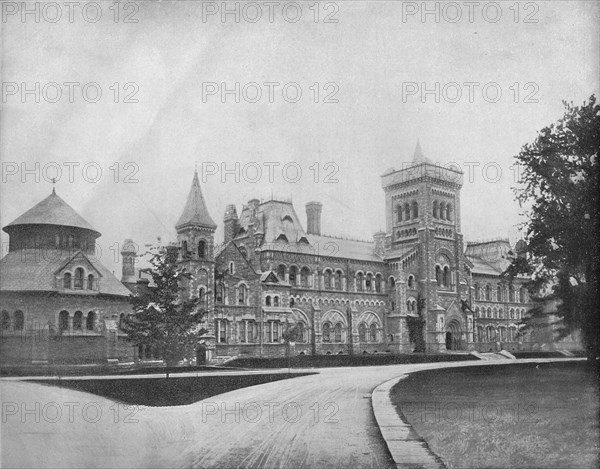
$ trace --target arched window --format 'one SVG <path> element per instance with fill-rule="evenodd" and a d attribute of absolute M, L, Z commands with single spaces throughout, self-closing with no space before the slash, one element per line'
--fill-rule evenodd
<path fill-rule="evenodd" d="M 200 240 L 198 243 L 198 256 L 201 260 L 202 259 L 206 258 L 206 243 L 204 240 Z"/>
<path fill-rule="evenodd" d="M 77 311 L 74 313 L 73 320 L 73 329 L 76 330 L 82 330 L 83 324 L 83 314 L 81 311 Z"/>
<path fill-rule="evenodd" d="M 68 289 L 72 288 L 71 287 L 71 274 L 67 272 L 66 272 L 63 277 L 63 288 Z"/>
<path fill-rule="evenodd" d="M 93 290 L 94 288 L 94 276 L 93 274 L 89 274 L 88 276 L 87 283 L 87 289 L 89 290 Z"/>
<path fill-rule="evenodd" d="M 405 220 L 409 221 L 411 217 L 410 214 L 410 206 L 407 202 L 404 206 L 404 210 Z"/>
<path fill-rule="evenodd" d="M 279 264 L 277 268 L 277 276 L 280 280 L 285 281 L 286 266 L 282 264 Z"/>
<path fill-rule="evenodd" d="M 525 288 L 523 287 L 522 286 L 519 290 L 519 302 L 524 303 L 525 301 Z"/>
<path fill-rule="evenodd" d="M 342 342 L 342 325 L 341 323 L 337 323 L 334 328 L 334 341 L 338 343 L 341 342 Z"/>
<path fill-rule="evenodd" d="M 501 285 L 498 285 L 497 288 L 497 301 L 503 301 L 503 293 Z"/>
<path fill-rule="evenodd" d="M 342 278 L 342 272 L 341 270 L 337 270 L 335 273 L 335 289 L 338 290 L 342 290 L 343 285 Z"/>
<path fill-rule="evenodd" d="M 295 286 L 297 285 L 297 267 L 295 266 L 291 266 L 289 270 L 289 281 L 290 285 Z"/>
<path fill-rule="evenodd" d="M 188 256 L 188 244 L 186 240 L 182 241 L 181 250 L 182 248 L 182 256 L 183 258 L 187 258 Z"/>
<path fill-rule="evenodd" d="M 79 267 L 75 270 L 74 283 L 74 288 L 77 289 L 83 289 L 83 283 L 84 273 L 83 269 Z"/>
<path fill-rule="evenodd" d="M 360 342 L 366 342 L 366 334 L 367 328 L 365 324 L 366 323 L 360 323 L 358 327 L 359 341 Z"/>
<path fill-rule="evenodd" d="M 447 204 L 446 207 L 446 220 L 452 221 L 452 208 L 451 204 Z"/>
<path fill-rule="evenodd" d="M 330 270 L 325 270 L 324 275 L 324 288 L 327 289 L 331 289 L 332 287 L 332 275 Z"/>
<path fill-rule="evenodd" d="M 504 312 L 502 308 L 499 308 L 498 312 L 499 316 L 499 319 L 504 319 Z"/>
<path fill-rule="evenodd" d="M 205 295 L 206 291 L 204 287 L 200 287 L 198 290 L 198 298 L 200 303 L 204 301 L 205 299 Z"/>
<path fill-rule="evenodd" d="M 492 318 L 492 311 L 491 307 L 488 307 L 487 310 L 487 318 Z"/>
<path fill-rule="evenodd" d="M 491 301 L 491 285 L 487 284 L 485 288 L 485 298 L 487 301 Z"/>
<path fill-rule="evenodd" d="M 375 277 L 375 291 L 379 293 L 381 292 L 381 276 L 382 275 L 378 274 Z"/>
<path fill-rule="evenodd" d="M 1 323 L 2 330 L 9 330 L 10 328 L 10 313 L 6 310 L 2 310 L 1 316 L 2 325 Z"/>
<path fill-rule="evenodd" d="M 396 208 L 396 214 L 397 222 L 399 223 L 403 221 L 403 209 L 402 205 L 398 205 Z"/>
<path fill-rule="evenodd" d="M 509 300 L 510 302 L 514 302 L 515 300 L 515 294 L 514 287 L 513 285 L 509 285 Z"/>
<path fill-rule="evenodd" d="M 440 266 L 436 265 L 435 270 L 436 282 L 438 287 L 440 287 L 442 284 L 442 271 Z"/>
<path fill-rule="evenodd" d="M 271 300 L 271 296 L 266 296 L 265 301 L 265 305 L 267 306 L 271 306 L 272 302 Z"/>
<path fill-rule="evenodd" d="M 323 342 L 331 342 L 331 324 L 329 323 L 325 323 L 323 326 Z"/>
<path fill-rule="evenodd" d="M 444 219 L 445 211 L 445 204 L 442 202 L 440 202 L 439 207 L 439 219 Z"/>
<path fill-rule="evenodd" d="M 280 306 L 279 303 L 279 296 L 274 296 L 273 299 L 273 305 L 274 307 L 278 307 Z"/>
<path fill-rule="evenodd" d="M 498 313 L 496 308 L 493 308 L 493 316 L 491 316 L 495 319 L 499 318 L 498 317 Z"/>
<path fill-rule="evenodd" d="M 443 286 L 445 287 L 449 287 L 450 285 L 450 271 L 448 266 L 445 266 L 443 270 Z"/>
<path fill-rule="evenodd" d="M 215 319 L 215 331 L 218 344 L 219 343 L 226 343 L 228 335 L 228 321 L 224 319 Z"/>
<path fill-rule="evenodd" d="M 377 340 L 377 329 L 376 324 L 372 323 L 369 328 L 369 340 L 372 342 L 376 342 Z"/>
<path fill-rule="evenodd" d="M 408 280 L 408 288 L 410 289 L 414 289 L 415 285 L 415 279 L 413 275 L 409 275 Z"/>
<path fill-rule="evenodd" d="M 301 270 L 301 285 L 304 289 L 309 287 L 309 279 L 310 271 L 307 267 L 303 267 Z"/>
<path fill-rule="evenodd" d="M 419 213 L 418 210 L 418 203 L 415 201 L 413 201 L 412 204 L 412 218 L 414 219 L 418 218 Z"/>
<path fill-rule="evenodd" d="M 244 283 L 239 286 L 238 293 L 238 304 L 241 305 L 246 305 L 247 301 L 247 287 Z"/>
<path fill-rule="evenodd" d="M 95 329 L 96 317 L 97 316 L 95 312 L 94 311 L 90 311 L 87 316 L 86 321 L 86 328 L 87 330 L 92 331 Z"/>
<path fill-rule="evenodd" d="M 510 319 L 514 319 L 514 310 L 512 307 L 509 312 Z"/>
<path fill-rule="evenodd" d="M 437 200 L 433 202 L 433 216 L 436 220 L 438 217 L 438 204 Z"/>
<path fill-rule="evenodd" d="M 363 273 L 361 272 L 360 272 L 356 274 L 356 290 L 360 292 L 362 292 L 363 291 L 364 277 Z"/>
<path fill-rule="evenodd" d="M 224 285 L 222 284 L 218 284 L 216 288 L 216 293 L 215 298 L 216 302 L 221 303 L 224 301 L 225 291 Z"/>
<path fill-rule="evenodd" d="M 395 288 L 396 284 L 395 278 L 393 277 L 389 277 L 389 288 Z"/>
<path fill-rule="evenodd" d="M 306 325 L 303 321 L 299 321 L 297 324 L 296 341 L 301 342 L 299 343 L 304 343 L 308 340 L 306 340 L 306 335 L 307 328 L 306 330 Z"/>
<path fill-rule="evenodd" d="M 365 281 L 365 288 L 367 292 L 371 292 L 373 288 L 372 281 L 372 274 L 368 273 L 366 276 Z"/>
<path fill-rule="evenodd" d="M 476 300 L 479 300 L 480 298 L 480 288 L 478 284 L 475 284 L 474 287 L 474 295 Z"/>
<path fill-rule="evenodd" d="M 476 307 L 475 310 L 475 316 L 476 318 L 480 318 L 481 317 L 479 307 Z"/>
<path fill-rule="evenodd" d="M 68 330 L 69 324 L 69 314 L 68 312 L 63 310 L 59 314 L 59 321 L 58 327 L 59 325 L 59 330 L 62 331 Z"/>

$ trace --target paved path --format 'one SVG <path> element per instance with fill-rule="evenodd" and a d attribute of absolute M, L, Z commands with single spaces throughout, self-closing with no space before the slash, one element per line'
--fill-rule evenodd
<path fill-rule="evenodd" d="M 11 380 L 1 380 L 3 406 L 2 439 L 2 467 L 183 467 L 213 468 L 258 467 L 320 468 L 324 467 L 381 468 L 396 467 L 377 426 L 371 405 L 371 393 L 377 385 L 411 371 L 451 366 L 480 365 L 491 366 L 490 362 L 463 362 L 455 363 L 320 369 L 318 374 L 254 386 L 219 395 L 187 406 L 132 409 L 93 395 L 70 390 Z M 499 363 L 507 364 L 516 362 L 507 360 Z M 63 409 L 58 417 L 57 408 Z"/>

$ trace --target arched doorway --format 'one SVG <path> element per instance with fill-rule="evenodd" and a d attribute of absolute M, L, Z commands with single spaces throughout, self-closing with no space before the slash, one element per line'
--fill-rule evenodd
<path fill-rule="evenodd" d="M 447 328 L 445 341 L 447 350 L 462 350 L 462 329 L 461 325 L 459 321 L 454 319 L 448 323 Z"/>
<path fill-rule="evenodd" d="M 196 365 L 199 366 L 206 365 L 207 357 L 207 350 L 205 345 L 204 344 L 200 344 L 196 351 Z"/>

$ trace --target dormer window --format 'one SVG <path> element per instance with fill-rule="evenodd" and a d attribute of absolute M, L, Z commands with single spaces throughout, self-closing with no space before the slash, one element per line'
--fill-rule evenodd
<path fill-rule="evenodd" d="M 64 274 L 63 279 L 63 288 L 68 289 L 72 288 L 71 287 L 71 274 L 67 272 L 67 273 Z"/>
<path fill-rule="evenodd" d="M 287 237 L 283 234 L 281 234 L 277 237 L 276 241 L 279 241 L 287 243 L 288 241 Z"/>
<path fill-rule="evenodd" d="M 77 289 L 83 289 L 84 279 L 84 272 L 82 268 L 77 268 L 75 271 L 74 284 L 74 288 Z"/>
<path fill-rule="evenodd" d="M 298 241 L 298 243 L 309 244 L 309 242 L 306 237 L 301 237 Z"/>
<path fill-rule="evenodd" d="M 292 218 L 288 215 L 285 215 L 282 219 L 282 221 L 286 222 L 293 223 L 293 222 Z"/>

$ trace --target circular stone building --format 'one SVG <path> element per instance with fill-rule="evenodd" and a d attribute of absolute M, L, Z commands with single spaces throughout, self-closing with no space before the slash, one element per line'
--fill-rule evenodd
<path fill-rule="evenodd" d="M 0 298 L 1 320 L 0 361 L 2 367 L 53 364 L 121 364 L 135 361 L 133 349 L 119 329 L 120 318 L 132 310 L 127 300 L 131 293 L 101 262 L 96 252 L 96 240 L 102 235 L 52 190 L 52 194 L 2 229 L 10 236 L 8 254 L 0 260 Z"/>

